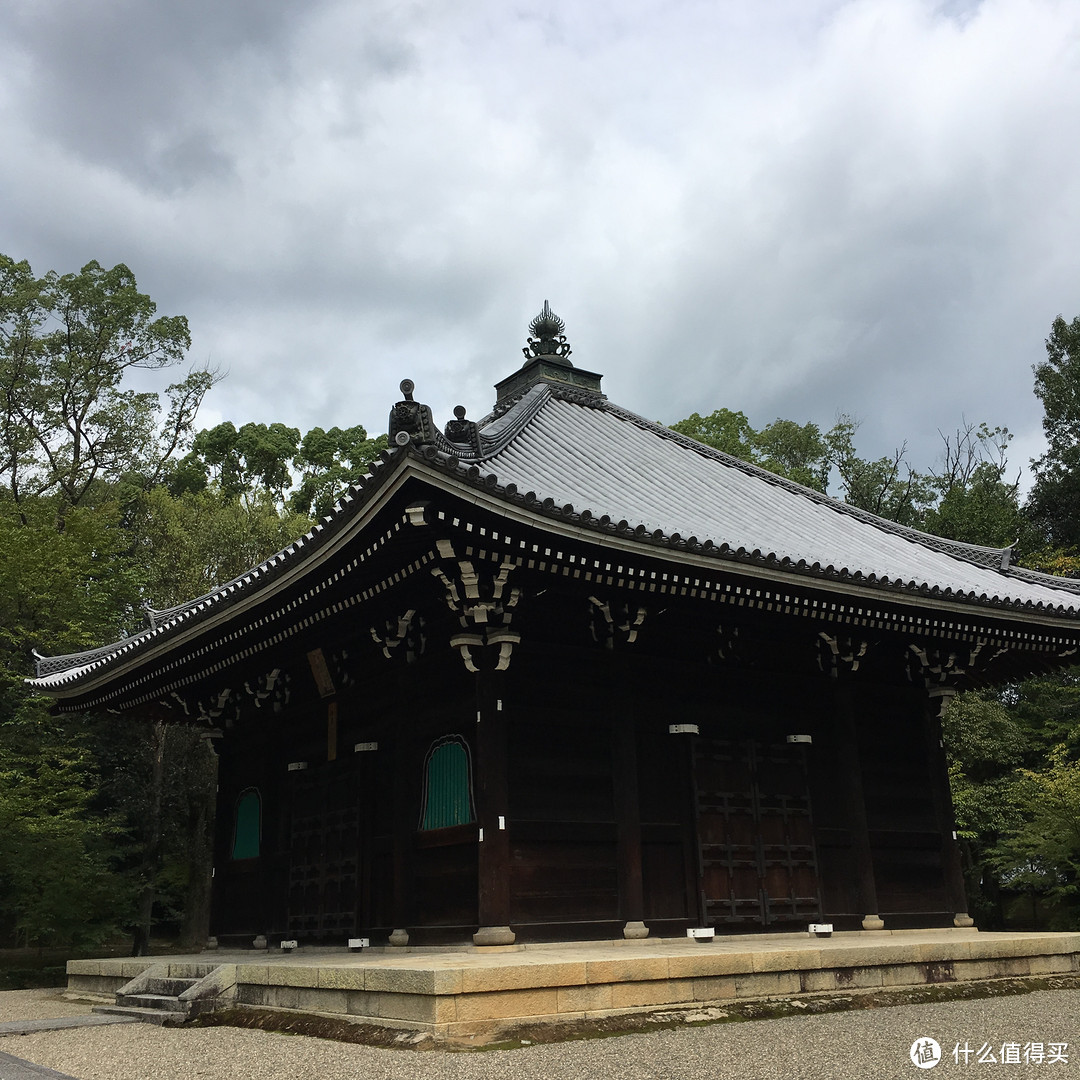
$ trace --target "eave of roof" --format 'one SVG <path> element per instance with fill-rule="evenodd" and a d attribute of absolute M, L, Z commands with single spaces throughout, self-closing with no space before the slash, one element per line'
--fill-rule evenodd
<path fill-rule="evenodd" d="M 538 385 L 481 424 L 479 453 L 438 437 L 433 445 L 396 447 L 386 452 L 361 483 L 347 492 L 328 515 L 305 536 L 233 580 L 188 603 L 164 610 L 148 609 L 148 628 L 126 639 L 92 651 L 38 659 L 38 677 L 27 681 L 42 693 L 59 694 L 97 682 L 118 665 L 126 669 L 184 641 L 309 572 L 356 534 L 387 493 L 408 475 L 421 475 L 437 486 L 451 487 L 500 513 L 550 529 L 629 550 L 651 549 L 659 557 L 702 564 L 723 560 L 734 570 L 775 579 L 809 578 L 829 588 L 879 595 L 886 592 L 901 602 L 985 608 L 999 617 L 1032 619 L 1045 625 L 1072 624 L 1080 614 L 1080 583 L 1008 566 L 1008 549 L 983 548 L 947 541 L 883 520 L 691 440 L 611 404 L 602 395 Z M 539 490 L 522 491 L 508 475 L 521 470 L 520 444 L 545 410 L 561 403 L 596 413 L 708 461 L 763 488 L 837 514 L 858 526 L 915 545 L 929 554 L 978 569 L 977 578 L 1003 585 L 1001 590 L 941 587 L 912 577 L 896 577 L 778 551 L 681 534 L 614 515 L 627 509 L 577 506 Z M 556 477 L 562 461 L 554 451 L 542 476 Z M 596 447 L 585 447 L 586 458 Z"/>

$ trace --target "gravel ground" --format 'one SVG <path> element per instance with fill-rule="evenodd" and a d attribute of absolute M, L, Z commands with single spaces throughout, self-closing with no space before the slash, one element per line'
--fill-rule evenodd
<path fill-rule="evenodd" d="M 366 1080 L 595 1080 L 690 1080 L 828 1080 L 987 1076 L 1062 1078 L 1080 1073 L 1080 990 L 1054 990 L 1003 998 L 901 1006 L 874 1010 L 694 1027 L 501 1051 L 461 1052 L 387 1050 L 300 1037 L 226 1028 L 170 1029 L 138 1024 L 34 1034 L 0 1040 L 0 1050 L 85 1080 L 333 1080 L 362 1077 Z M 1068 1063 L 1016 1064 L 1000 1062 L 1001 1043 L 1067 1043 Z M 932 1072 L 916 1070 L 909 1058 L 911 1043 L 925 1035 L 941 1044 L 943 1060 Z M 954 1063 L 951 1052 L 957 1043 L 973 1050 L 969 1062 Z M 996 1063 L 976 1061 L 982 1044 L 990 1042 Z"/>
<path fill-rule="evenodd" d="M 0 992 L 0 1023 L 19 1020 L 34 1020 L 73 1016 L 87 1015 L 91 1013 L 91 1004 L 65 1000 L 62 996 L 65 992 L 64 988 L 56 988 Z M 11 1052 L 7 1046 L 0 1046 L 6 1052 Z"/>

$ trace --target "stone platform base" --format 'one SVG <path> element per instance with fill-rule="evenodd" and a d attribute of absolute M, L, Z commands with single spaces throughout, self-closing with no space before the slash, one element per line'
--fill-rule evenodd
<path fill-rule="evenodd" d="M 1080 934 L 981 933 L 973 929 L 836 933 L 828 939 L 799 934 L 718 937 L 705 945 L 683 938 L 449 949 L 387 948 L 352 954 L 345 949 L 301 948 L 287 955 L 251 951 L 205 953 L 186 957 L 80 960 L 67 964 L 69 992 L 107 997 L 151 965 L 166 962 L 173 978 L 201 978 L 223 965 L 235 965 L 235 986 L 219 1007 L 235 1004 L 316 1013 L 374 1025 L 425 1031 L 442 1038 L 495 1038 L 501 1031 L 525 1023 L 591 1019 L 660 1009 L 730 1004 L 738 1000 L 789 997 L 828 991 L 902 987 L 1080 971 Z"/>

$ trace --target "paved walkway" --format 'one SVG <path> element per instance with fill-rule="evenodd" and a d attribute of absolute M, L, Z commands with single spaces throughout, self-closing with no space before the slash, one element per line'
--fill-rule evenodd
<path fill-rule="evenodd" d="M 120 1023 L 130 1023 L 137 1022 L 134 1018 L 116 1015 L 95 1014 L 86 1016 L 71 1016 L 55 1018 L 22 1020 L 0 1023 L 0 1037 L 31 1034 L 36 1032 L 91 1027 Z"/>
<path fill-rule="evenodd" d="M 64 988 L 0 992 L 0 1038 L 63 1030 L 133 1022 L 129 1018 L 94 1015 L 90 1013 L 91 1006 L 85 1002 L 71 1001 L 64 997 Z M 0 1051 L 0 1080 L 74 1080 L 68 1075 L 24 1060 L 12 1054 Z M 0 1044 L 9 1050 L 19 1046 L 18 1040 Z"/>
<path fill-rule="evenodd" d="M 5 1053 L 0 1052 L 0 1080 L 78 1080 L 65 1074 L 28 1062 Z"/>

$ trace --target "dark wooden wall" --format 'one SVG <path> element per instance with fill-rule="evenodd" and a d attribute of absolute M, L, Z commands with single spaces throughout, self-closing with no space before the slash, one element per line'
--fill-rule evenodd
<path fill-rule="evenodd" d="M 725 930 L 789 929 L 821 918 L 854 928 L 866 913 L 867 875 L 888 926 L 943 924 L 956 909 L 947 887 L 948 786 L 923 695 L 908 686 L 856 682 L 841 695 L 826 673 L 789 664 L 783 647 L 734 661 L 698 647 L 707 634 L 692 626 L 681 640 L 673 621 L 652 638 L 606 643 L 589 629 L 586 597 L 552 593 L 534 605 L 509 669 L 498 681 L 504 735 L 509 922 L 523 940 L 617 935 L 625 922 L 641 918 L 657 933 L 678 934 L 688 925 L 715 924 Z M 424 759 L 435 740 L 459 735 L 477 761 L 477 712 L 484 693 L 434 619 L 428 649 L 413 663 L 384 656 L 368 642 L 353 638 L 351 675 L 330 700 L 320 698 L 302 658 L 294 667 L 292 700 L 282 711 L 243 710 L 223 738 L 213 926 L 219 937 L 269 934 L 325 942 L 407 928 L 419 942 L 465 941 L 480 923 L 478 822 L 424 832 L 420 827 Z M 233 808 L 241 792 L 253 786 L 263 798 L 263 840 L 259 859 L 231 860 Z M 328 743 L 328 707 L 337 708 L 337 739 Z M 697 724 L 697 736 L 668 733 L 670 724 Z M 810 745 L 788 743 L 795 734 L 812 736 Z M 307 770 L 288 772 L 292 761 L 308 761 Z M 356 743 L 377 744 L 377 750 L 353 752 Z M 861 821 L 852 803 L 865 792 Z"/>

